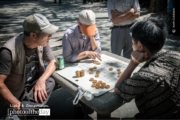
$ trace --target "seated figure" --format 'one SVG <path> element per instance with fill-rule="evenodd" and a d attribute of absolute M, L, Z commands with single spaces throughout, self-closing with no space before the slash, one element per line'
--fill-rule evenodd
<path fill-rule="evenodd" d="M 135 98 L 135 102 L 139 111 L 139 113 L 135 115 L 135 119 L 179 119 L 180 117 L 180 58 L 180 54 L 174 51 L 163 51 L 162 48 L 166 39 L 167 31 L 165 25 L 161 20 L 157 20 L 153 18 L 149 18 L 147 19 L 138 21 L 131 27 L 132 37 L 132 44 L 133 52 L 131 55 L 132 59 L 120 78 L 117 82 L 115 86 L 115 92 L 123 98 L 125 102 L 129 102 Z M 134 73 L 131 77 L 131 75 L 135 68 L 142 62 L 146 63 L 141 67 L 139 71 Z"/>
<path fill-rule="evenodd" d="M 97 59 L 101 60 L 100 51 L 101 53 L 101 45 L 100 38 L 98 30 L 96 26 L 96 18 L 94 12 L 91 10 L 82 10 L 79 15 L 79 20 L 76 22 L 79 23 L 67 29 L 63 37 L 62 41 L 63 51 L 63 55 L 65 62 L 75 62 L 79 60 L 81 60 L 85 58 Z M 75 117 L 76 119 L 80 119 L 82 118 L 87 119 L 89 114 L 93 113 L 93 110 L 91 109 L 80 101 L 77 105 L 74 106 L 75 112 Z"/>
<path fill-rule="evenodd" d="M 101 52 L 101 46 L 99 33 L 95 23 L 96 23 L 95 15 L 93 11 L 91 10 L 84 10 L 80 12 L 79 17 L 78 24 L 75 25 L 67 29 L 64 35 L 62 40 L 63 50 L 63 55 L 66 62 L 75 62 L 84 58 L 88 57 L 93 59 L 97 58 L 101 61 L 101 57 L 99 53 Z"/>
<path fill-rule="evenodd" d="M 7 41 L 0 49 L 0 108 L 0 118 L 5 116 L 8 108 L 14 109 L 16 111 L 22 110 L 24 111 L 32 109 L 36 109 L 36 107 L 27 107 L 30 106 L 45 106 L 52 92 L 55 85 L 55 82 L 51 75 L 56 69 L 56 61 L 48 43 L 53 34 L 58 30 L 58 27 L 51 24 L 46 17 L 41 14 L 34 14 L 29 16 L 24 20 L 23 25 L 24 32 L 20 33 L 16 36 Z M 18 119 L 19 114 L 17 115 L 7 116 L 11 119 Z M 49 65 L 45 68 L 44 64 L 44 60 Z"/>

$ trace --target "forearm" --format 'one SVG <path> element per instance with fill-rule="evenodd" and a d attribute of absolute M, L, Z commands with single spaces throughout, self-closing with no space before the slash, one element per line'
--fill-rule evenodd
<path fill-rule="evenodd" d="M 46 66 L 46 70 L 45 71 L 39 79 L 40 80 L 45 82 L 52 74 L 55 70 L 56 68 L 56 60 L 53 60 L 49 62 L 47 68 Z"/>
<path fill-rule="evenodd" d="M 116 17 L 111 19 L 113 23 L 114 24 L 118 24 L 123 22 L 129 18 L 129 17 L 133 15 L 134 14 L 130 12 L 126 12 L 128 13 L 125 13 Z"/>
<path fill-rule="evenodd" d="M 130 20 L 138 18 L 140 15 L 140 13 L 138 12 L 134 14 L 129 17 L 128 20 Z"/>
<path fill-rule="evenodd" d="M 84 52 L 79 53 L 77 57 L 77 60 L 80 60 L 87 57 L 86 51 L 82 51 Z"/>
<path fill-rule="evenodd" d="M 98 45 L 93 35 L 92 37 L 90 37 L 91 46 L 93 51 L 97 49 Z"/>
<path fill-rule="evenodd" d="M 123 81 L 129 78 L 130 78 L 131 75 L 134 70 L 138 65 L 139 64 L 136 64 L 131 60 L 129 64 L 125 70 L 122 74 L 119 80 L 117 81 L 115 86 L 116 86 Z"/>
<path fill-rule="evenodd" d="M 0 83 L 0 94 L 7 103 L 10 104 L 15 105 L 20 102 L 10 91 L 4 83 Z"/>
<path fill-rule="evenodd" d="M 101 52 L 101 47 L 98 46 L 96 50 L 93 52 L 96 52 L 100 54 Z"/>

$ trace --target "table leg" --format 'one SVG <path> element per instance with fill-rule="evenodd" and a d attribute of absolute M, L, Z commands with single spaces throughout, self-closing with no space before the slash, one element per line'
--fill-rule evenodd
<path fill-rule="evenodd" d="M 105 115 L 107 116 L 101 115 L 97 113 L 97 119 L 110 119 L 111 118 L 111 114 Z"/>

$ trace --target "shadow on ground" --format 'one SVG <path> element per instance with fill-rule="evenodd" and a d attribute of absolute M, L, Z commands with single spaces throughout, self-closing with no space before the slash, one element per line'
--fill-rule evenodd
<path fill-rule="evenodd" d="M 72 102 L 74 98 L 71 94 L 62 88 L 60 88 L 54 91 L 53 92 L 47 104 L 51 109 L 51 116 L 47 118 L 50 119 L 73 119 L 74 117 L 73 104 Z"/>

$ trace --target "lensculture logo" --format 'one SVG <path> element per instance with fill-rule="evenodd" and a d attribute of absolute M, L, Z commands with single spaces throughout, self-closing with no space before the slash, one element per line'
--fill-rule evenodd
<path fill-rule="evenodd" d="M 16 111 L 15 109 L 11 108 L 9 108 L 8 111 L 8 115 L 18 115 L 33 116 L 50 116 L 50 109 L 49 108 L 41 109 L 23 109 Z"/>

